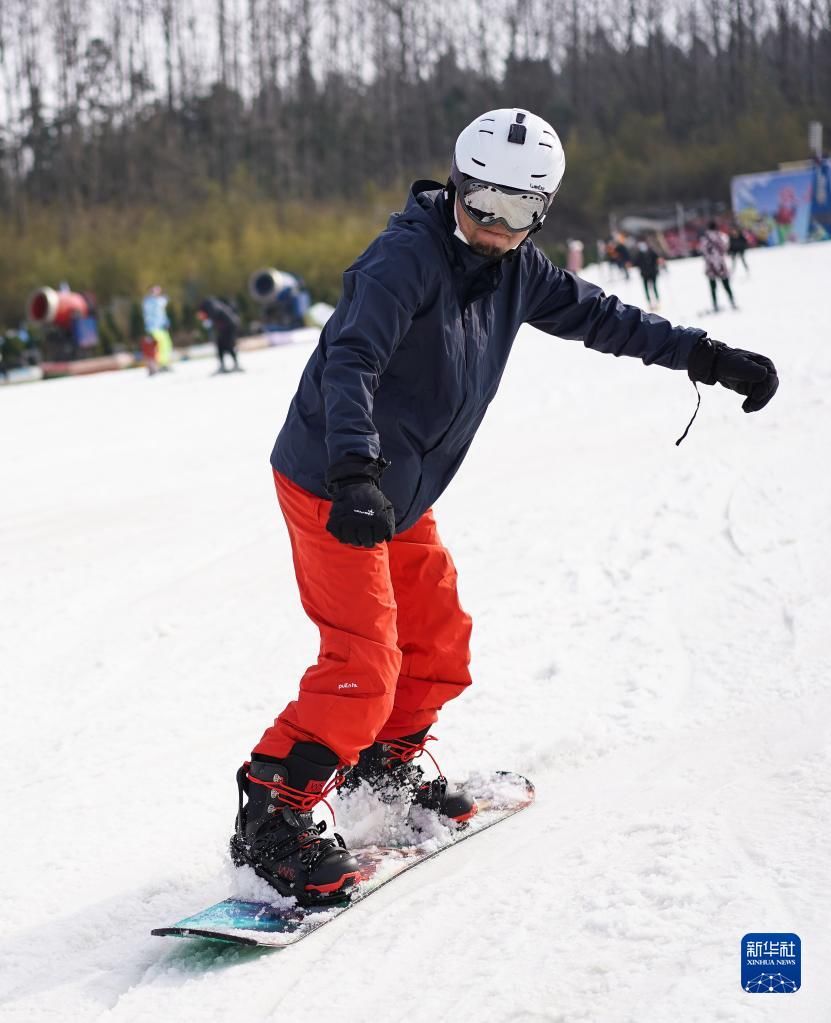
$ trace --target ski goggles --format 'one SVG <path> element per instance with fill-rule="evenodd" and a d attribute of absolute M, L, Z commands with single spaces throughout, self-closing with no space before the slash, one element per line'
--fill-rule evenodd
<path fill-rule="evenodd" d="M 483 226 L 502 224 L 512 231 L 522 231 L 529 230 L 540 222 L 546 213 L 548 198 L 546 193 L 511 189 L 472 179 L 464 181 L 458 192 L 464 210 L 475 222 Z"/>

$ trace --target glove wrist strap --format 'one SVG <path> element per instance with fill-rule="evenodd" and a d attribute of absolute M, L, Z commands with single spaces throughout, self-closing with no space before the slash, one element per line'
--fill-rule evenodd
<path fill-rule="evenodd" d="M 370 483 L 378 486 L 381 475 L 389 463 L 382 458 L 372 460 L 356 458 L 335 463 L 328 468 L 325 477 L 325 487 L 330 496 L 335 496 L 345 487 L 351 485 Z"/>

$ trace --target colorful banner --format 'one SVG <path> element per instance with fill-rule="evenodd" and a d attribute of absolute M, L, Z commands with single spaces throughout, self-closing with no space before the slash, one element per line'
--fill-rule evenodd
<path fill-rule="evenodd" d="M 804 242 L 810 237 L 812 200 L 814 188 L 814 171 L 811 167 L 801 170 L 788 170 L 737 176 L 731 180 L 731 195 L 734 215 L 740 226 L 755 235 L 759 244 L 776 245 L 788 242 Z"/>

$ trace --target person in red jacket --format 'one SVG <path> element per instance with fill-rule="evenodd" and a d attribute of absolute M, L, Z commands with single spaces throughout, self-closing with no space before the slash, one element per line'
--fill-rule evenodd
<path fill-rule="evenodd" d="M 712 341 L 701 329 L 681 327 L 603 293 L 601 289 L 552 264 L 530 238 L 543 225 L 564 173 L 565 156 L 552 125 L 523 109 L 491 110 L 471 123 L 457 138 L 449 182 L 416 181 L 405 208 L 344 274 L 344 292 L 305 368 L 271 458 L 278 500 L 287 525 L 302 606 L 320 631 L 320 655 L 304 674 L 298 693 L 265 731 L 238 772 L 239 804 L 231 851 L 234 862 L 251 866 L 280 892 L 311 903 L 345 895 L 359 878 L 357 860 L 338 840 L 323 837 L 311 811 L 341 778 L 370 786 L 381 797 L 462 825 L 477 809 L 469 793 L 452 790 L 443 776 L 427 783 L 415 763 L 443 706 L 469 688 L 471 620 L 459 603 L 454 562 L 441 539 L 431 506 L 457 472 L 498 387 L 517 333 L 523 322 L 604 353 L 633 357 L 743 394 L 745 412 L 758 411 L 773 397 L 779 379 L 770 359 Z"/>

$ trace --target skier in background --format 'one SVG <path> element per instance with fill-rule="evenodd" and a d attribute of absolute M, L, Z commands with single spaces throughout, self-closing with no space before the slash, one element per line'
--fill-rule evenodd
<path fill-rule="evenodd" d="M 157 361 L 158 347 L 157 341 L 149 334 L 146 334 L 141 337 L 140 347 L 143 360 L 148 372 L 148 376 L 153 376 L 158 372 L 159 368 Z"/>
<path fill-rule="evenodd" d="M 168 299 L 160 285 L 153 285 L 148 291 L 142 303 L 142 310 L 145 332 L 155 344 L 154 358 L 148 361 L 148 370 L 151 376 L 158 370 L 169 371 L 173 345 L 169 331 L 170 322 L 167 311 Z M 146 359 L 151 345 L 143 346 L 142 350 Z"/>
<path fill-rule="evenodd" d="M 747 238 L 744 232 L 738 225 L 734 225 L 729 232 L 729 253 L 731 257 L 731 273 L 735 271 L 737 262 L 740 259 L 745 271 L 749 273 L 749 268 L 745 257 L 745 253 L 748 247 L 748 243 Z"/>
<path fill-rule="evenodd" d="M 633 262 L 640 272 L 649 308 L 653 310 L 658 307 L 659 299 L 657 287 L 657 279 L 661 260 L 656 250 L 647 242 L 642 240 L 638 243 L 635 257 Z"/>
<path fill-rule="evenodd" d="M 214 336 L 219 362 L 218 372 L 241 371 L 236 350 L 237 335 L 240 325 L 240 319 L 230 303 L 219 298 L 210 297 L 203 300 L 199 307 L 200 319 L 210 321 Z M 224 362 L 227 355 L 231 361 L 231 366 L 227 369 Z"/>
<path fill-rule="evenodd" d="M 728 236 L 718 229 L 717 223 L 714 219 L 709 221 L 707 229 L 702 236 L 699 242 L 699 250 L 705 261 L 705 273 L 708 278 L 714 313 L 719 311 L 717 296 L 717 281 L 720 280 L 732 307 L 736 306 L 729 279 L 730 274 L 726 258 L 729 246 Z"/>
<path fill-rule="evenodd" d="M 607 249 L 607 254 L 609 262 L 620 269 L 624 275 L 624 279 L 629 280 L 629 275 L 628 269 L 630 261 L 630 253 L 628 248 L 625 243 L 624 235 L 620 234 L 608 240 Z"/>
<path fill-rule="evenodd" d="M 280 892 L 308 903 L 345 895 L 359 878 L 358 863 L 341 841 L 324 837 L 311 812 L 334 785 L 364 783 L 393 806 L 416 806 L 461 826 L 478 809 L 468 792 L 451 790 L 443 775 L 427 783 L 414 760 L 423 752 L 441 707 L 469 687 L 471 620 L 459 604 L 454 564 L 440 537 L 431 507 L 455 475 L 499 385 L 516 334 L 522 323 L 600 351 L 687 373 L 692 381 L 721 384 L 743 395 L 746 413 L 763 409 L 779 385 L 773 362 L 761 355 L 728 347 L 697 328 L 674 327 L 664 319 L 623 302 L 550 262 L 529 237 L 542 227 L 564 174 L 565 158 L 558 136 L 547 122 L 523 109 L 502 109 L 483 114 L 459 134 L 447 184 L 422 179 L 413 185 L 405 207 L 344 274 L 344 292 L 303 373 L 272 454 L 274 482 L 289 534 L 302 605 L 321 633 L 320 654 L 301 679 L 299 693 L 266 730 L 237 774 L 240 804 L 230 852 L 235 863 L 250 865 Z M 512 479 L 502 471 L 474 513 L 485 517 Z"/>

